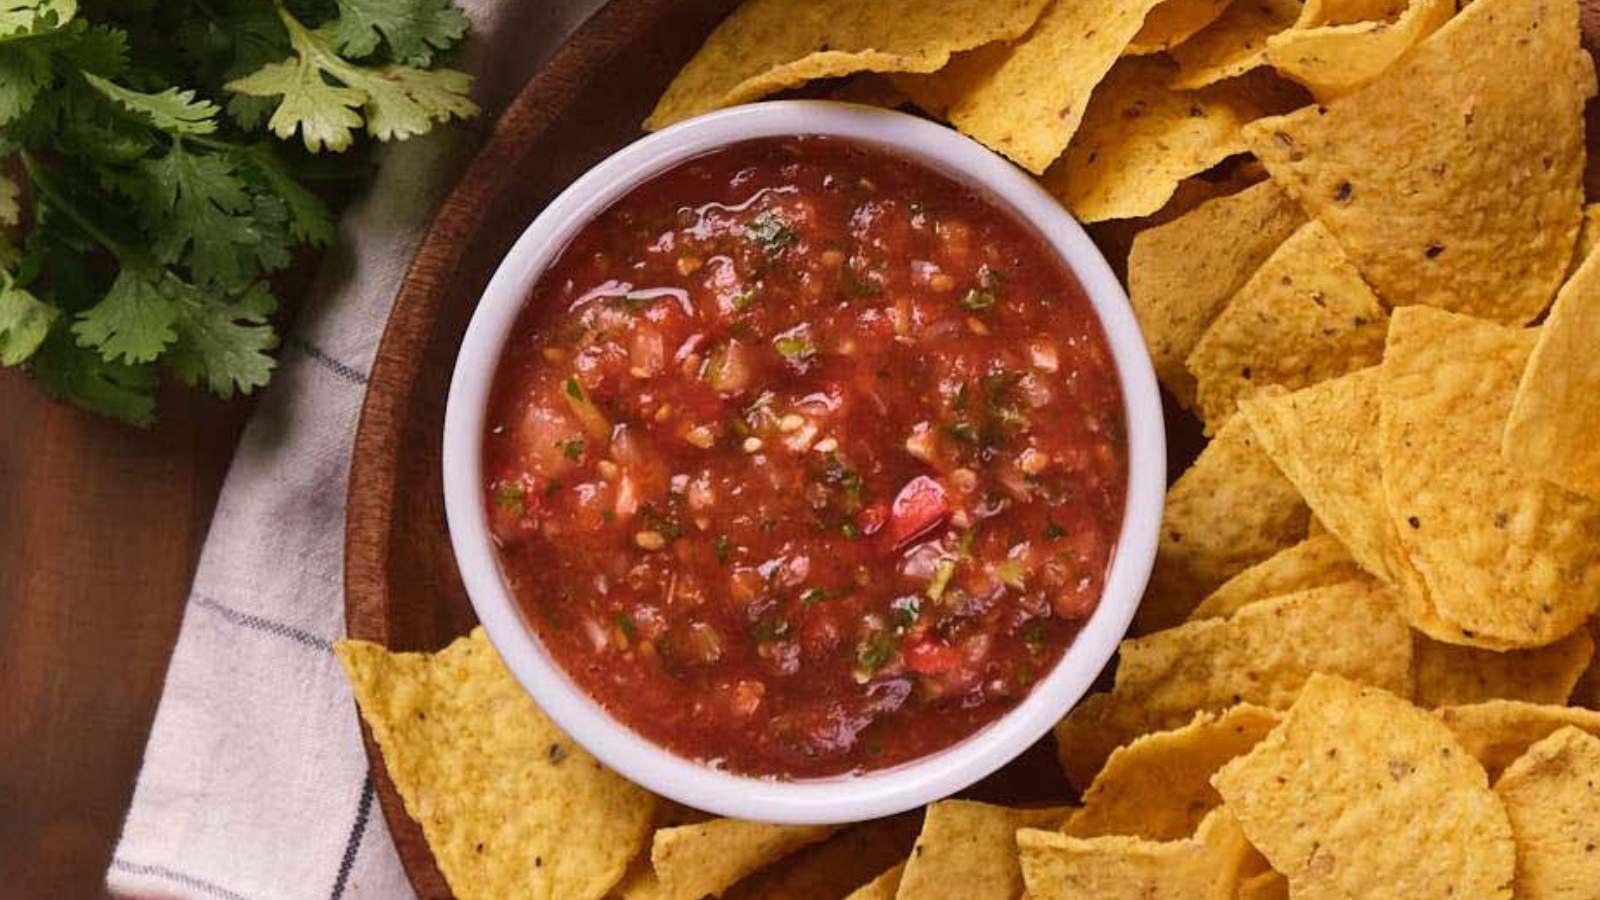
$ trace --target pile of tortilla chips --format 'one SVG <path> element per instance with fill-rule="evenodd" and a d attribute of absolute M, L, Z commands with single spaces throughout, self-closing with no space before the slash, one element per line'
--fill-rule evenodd
<path fill-rule="evenodd" d="M 1101 246 L 1123 248 L 1130 294 L 1162 385 L 1212 439 L 1170 489 L 1155 568 L 1139 615 L 1104 691 L 1087 696 L 1055 729 L 1060 775 L 1035 776 L 1020 807 L 953 798 L 892 819 L 837 827 L 791 827 L 712 818 L 653 796 L 608 771 L 559 732 L 516 685 L 479 631 L 434 655 L 396 654 L 356 641 L 338 649 L 395 785 L 459 897 L 870 898 L 1237 900 L 1272 898 L 1533 898 L 1600 895 L 1600 301 L 1599 210 L 1583 208 L 1584 104 L 1595 92 L 1593 64 L 1580 48 L 1577 0 L 1295 0 L 749 0 L 714 33 L 661 99 L 649 128 L 823 78 L 855 77 L 827 89 L 858 102 L 916 106 L 1031 170 L 1081 220 L 1108 221 Z"/>

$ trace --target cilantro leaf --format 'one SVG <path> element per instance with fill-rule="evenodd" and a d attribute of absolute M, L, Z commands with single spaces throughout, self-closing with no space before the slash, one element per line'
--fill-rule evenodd
<path fill-rule="evenodd" d="M 156 234 L 155 251 L 162 263 L 185 262 L 198 282 L 236 287 L 250 280 L 255 273 L 244 268 L 238 251 L 258 245 L 261 239 L 251 222 L 252 198 L 235 172 L 235 165 L 223 156 L 191 153 L 176 141 L 164 156 L 141 162 L 138 168 L 146 183 L 140 191 L 145 220 Z"/>
<path fill-rule="evenodd" d="M 0 174 L 0 225 L 15 225 L 19 222 L 20 210 L 18 200 L 20 193 L 20 186 L 13 180 Z"/>
<path fill-rule="evenodd" d="M 178 338 L 175 327 L 180 311 L 172 296 L 172 286 L 161 283 L 172 276 L 168 273 L 152 274 L 131 266 L 124 266 L 109 291 L 101 301 L 81 314 L 71 328 L 80 346 L 96 348 L 106 361 L 136 363 L 154 360 Z"/>
<path fill-rule="evenodd" d="M 30 110 L 41 93 L 52 81 L 53 75 L 48 56 L 33 47 L 0 45 L 0 125 L 6 124 L 19 118 Z"/>
<path fill-rule="evenodd" d="M 0 0 L 0 38 L 7 38 L 36 33 L 62 27 L 75 17 L 78 9 L 77 0 Z"/>
<path fill-rule="evenodd" d="M 106 361 L 100 355 L 78 349 L 62 328 L 53 329 L 29 364 L 29 371 L 38 386 L 46 395 L 137 426 L 148 426 L 154 421 L 156 374 L 154 366 L 149 364 L 133 365 Z"/>
<path fill-rule="evenodd" d="M 11 366 L 19 364 L 33 355 L 48 334 L 58 311 L 6 278 L 4 285 L 0 287 L 0 365 Z"/>
<path fill-rule="evenodd" d="M 406 64 L 429 65 L 435 51 L 450 48 L 465 34 L 468 24 L 464 15 L 448 0 L 337 0 L 340 15 L 323 29 L 332 43 L 349 57 L 366 57 L 378 48 L 380 37 L 387 42 L 396 61 Z"/>
<path fill-rule="evenodd" d="M 277 305 L 264 283 L 256 283 L 235 301 L 224 303 L 204 296 L 191 287 L 185 293 L 176 324 L 178 338 L 167 358 L 172 368 L 184 382 L 192 386 L 202 382 L 213 392 L 224 399 L 232 396 L 235 390 L 246 394 L 266 384 L 276 364 L 267 351 L 277 346 L 277 339 L 266 319 Z"/>
<path fill-rule="evenodd" d="M 126 110 L 143 118 L 155 127 L 172 134 L 203 135 L 213 133 L 217 127 L 216 118 L 219 108 L 208 100 L 196 99 L 196 91 L 172 88 L 156 93 L 145 93 L 129 89 L 89 72 L 83 72 L 82 76 L 91 86 Z"/>
<path fill-rule="evenodd" d="M 290 235 L 296 240 L 313 245 L 326 245 L 334 236 L 334 225 L 332 215 L 322 200 L 295 180 L 287 166 L 269 144 L 262 143 L 251 147 L 243 157 L 248 173 L 256 175 L 265 187 L 282 199 L 288 211 Z"/>
<path fill-rule="evenodd" d="M 364 123 L 369 134 L 380 140 L 398 140 L 426 132 L 434 122 L 474 116 L 479 108 L 467 97 L 471 77 L 453 70 L 425 70 L 402 65 L 358 66 L 340 57 L 330 40 L 306 27 L 279 6 L 279 14 L 287 31 L 295 58 L 265 65 L 254 73 L 227 83 L 227 90 L 254 96 L 283 98 L 267 124 L 280 138 L 290 139 L 298 130 L 307 149 L 315 153 L 325 147 L 339 152 L 353 143 L 353 130 Z"/>

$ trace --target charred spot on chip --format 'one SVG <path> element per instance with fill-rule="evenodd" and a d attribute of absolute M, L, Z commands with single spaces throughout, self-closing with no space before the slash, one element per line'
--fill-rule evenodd
<path fill-rule="evenodd" d="M 1421 525 L 1420 517 L 1415 516 L 1409 516 L 1406 521 L 1410 527 L 1414 529 L 1420 529 Z"/>
<path fill-rule="evenodd" d="M 1445 248 L 1441 245 L 1436 243 L 1430 243 L 1425 250 L 1425 256 L 1429 259 L 1434 259 L 1438 257 L 1443 253 Z"/>
<path fill-rule="evenodd" d="M 1350 181 L 1346 180 L 1342 180 L 1336 188 L 1334 195 L 1334 201 L 1342 203 L 1347 202 L 1351 197 L 1353 193 L 1353 187 Z"/>
<path fill-rule="evenodd" d="M 564 745 L 557 743 L 552 743 L 548 749 L 547 754 L 549 760 L 553 765 L 561 763 L 567 757 L 567 751 Z"/>

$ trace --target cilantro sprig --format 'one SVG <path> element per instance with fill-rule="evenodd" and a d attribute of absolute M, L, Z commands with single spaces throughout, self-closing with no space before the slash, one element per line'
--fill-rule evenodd
<path fill-rule="evenodd" d="M 49 395 L 139 426 L 154 422 L 156 386 L 162 371 L 226 398 L 265 386 L 275 368 L 272 275 L 290 264 L 298 247 L 324 245 L 334 238 L 333 215 L 324 198 L 350 193 L 333 183 L 364 174 L 360 160 L 318 158 L 317 152 L 365 151 L 358 131 L 375 140 L 398 140 L 423 133 L 443 121 L 475 115 L 468 76 L 434 64 L 464 36 L 468 22 L 450 0 L 174 0 L 132 4 L 107 0 L 0 0 L 0 365 L 23 367 Z"/>

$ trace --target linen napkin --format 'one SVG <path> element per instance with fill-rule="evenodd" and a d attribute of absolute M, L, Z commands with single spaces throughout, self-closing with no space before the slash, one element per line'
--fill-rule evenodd
<path fill-rule="evenodd" d="M 447 126 L 426 137 L 382 148 L 373 182 L 345 214 L 298 322 L 286 334 L 277 375 L 264 393 L 237 449 L 203 550 L 127 819 L 107 875 L 108 890 L 126 896 L 234 900 L 413 897 L 376 803 L 352 699 L 330 646 L 343 635 L 343 525 L 350 452 L 370 366 L 399 283 L 435 210 L 500 110 L 600 0 L 554 0 L 524 4 L 499 0 L 462 1 L 473 27 L 460 64 L 477 77 L 474 93 L 485 110 L 478 123 Z"/>

